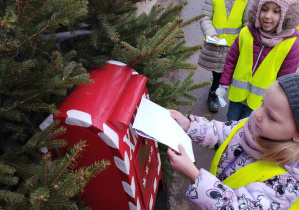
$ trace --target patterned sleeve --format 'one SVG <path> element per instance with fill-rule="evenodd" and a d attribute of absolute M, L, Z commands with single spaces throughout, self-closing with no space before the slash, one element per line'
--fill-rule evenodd
<path fill-rule="evenodd" d="M 288 174 L 283 174 L 272 178 L 264 182 L 253 182 L 246 186 L 239 188 L 235 188 L 233 189 L 228 186 L 223 184 L 219 179 L 204 169 L 200 169 L 200 176 L 196 179 L 194 184 L 191 184 L 187 190 L 186 195 L 189 199 L 203 210 L 224 209 L 241 209 L 248 210 L 271 209 L 289 209 L 298 197 L 298 188 L 299 182 L 295 178 Z"/>
<path fill-rule="evenodd" d="M 221 145 L 228 136 L 232 130 L 239 122 L 234 121 L 226 122 L 221 122 L 214 120 L 209 121 L 207 118 L 190 115 L 190 119 L 191 123 L 187 133 L 192 140 L 192 141 L 201 146 L 213 148 L 216 144 Z"/>

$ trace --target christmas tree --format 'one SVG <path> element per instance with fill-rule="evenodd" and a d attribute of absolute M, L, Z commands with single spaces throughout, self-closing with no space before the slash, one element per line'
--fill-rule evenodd
<path fill-rule="evenodd" d="M 136 15 L 136 3 L 144 0 L 46 0 L 42 1 L 22 0 L 1 0 L 0 5 L 0 22 L 1 26 L 0 51 L 0 119 L 1 133 L 0 156 L 0 206 L 5 209 L 73 209 L 78 201 L 77 197 L 88 181 L 110 165 L 105 159 L 88 167 L 75 170 L 76 160 L 83 149 L 88 150 L 83 140 L 71 148 L 67 154 L 59 154 L 59 148 L 67 146 L 67 141 L 58 138 L 66 130 L 55 122 L 43 131 L 39 131 L 38 126 L 50 113 L 57 114 L 57 106 L 74 86 L 93 82 L 89 78 L 88 70 L 95 66 L 104 66 L 107 60 L 115 60 L 123 62 L 148 78 L 147 87 L 149 91 L 151 100 L 165 107 L 177 109 L 179 105 L 191 105 L 197 98 L 188 92 L 208 84 L 193 84 L 192 77 L 196 66 L 185 61 L 194 53 L 199 50 L 201 46 L 186 47 L 184 38 L 183 27 L 201 18 L 201 15 L 185 22 L 179 15 L 187 1 L 177 5 L 171 4 L 165 9 L 154 7 L 149 14 Z M 177 81 L 173 83 L 166 82 L 165 78 L 172 72 L 181 70 L 189 70 L 190 74 L 182 81 Z M 162 158 L 167 165 L 165 153 L 161 152 Z M 56 151 L 55 158 L 51 152 L 42 153 L 42 151 Z M 166 171 L 169 166 L 165 165 Z"/>

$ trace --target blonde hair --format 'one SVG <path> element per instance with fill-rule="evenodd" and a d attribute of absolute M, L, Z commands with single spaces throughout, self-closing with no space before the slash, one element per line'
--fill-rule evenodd
<path fill-rule="evenodd" d="M 274 162 L 280 165 L 285 165 L 293 162 L 295 167 L 298 164 L 299 160 L 299 143 L 295 142 L 291 139 L 290 140 L 278 141 L 274 141 L 258 135 L 258 136 L 255 137 L 255 145 L 258 150 L 264 154 L 257 156 L 254 158 L 260 159 L 266 161 Z"/>

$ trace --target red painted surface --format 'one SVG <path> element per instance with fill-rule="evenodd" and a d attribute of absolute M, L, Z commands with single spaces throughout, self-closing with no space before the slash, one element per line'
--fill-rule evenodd
<path fill-rule="evenodd" d="M 88 85 L 82 85 L 75 87 L 62 103 L 58 107 L 60 113 L 52 118 L 59 119 L 62 126 L 67 127 L 67 132 L 61 137 L 67 140 L 70 146 L 75 144 L 80 140 L 86 140 L 88 145 L 78 161 L 78 167 L 88 166 L 95 162 L 104 159 L 110 161 L 111 165 L 88 183 L 82 195 L 82 200 L 92 209 L 153 209 L 158 188 L 159 182 L 162 178 L 161 164 L 157 144 L 152 140 L 145 139 L 137 135 L 132 127 L 137 110 L 140 103 L 141 97 L 148 97 L 146 85 L 147 78 L 139 74 L 133 69 L 125 65 L 114 64 L 112 62 L 103 68 L 95 68 L 90 71 L 90 77 L 95 82 Z"/>

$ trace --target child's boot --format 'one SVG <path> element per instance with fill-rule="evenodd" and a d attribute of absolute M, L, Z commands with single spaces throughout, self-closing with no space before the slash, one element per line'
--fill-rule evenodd
<path fill-rule="evenodd" d="M 209 93 L 208 100 L 207 99 L 208 108 L 210 112 L 217 113 L 218 111 L 218 98 L 215 93 L 215 91 L 211 91 L 210 89 Z"/>

